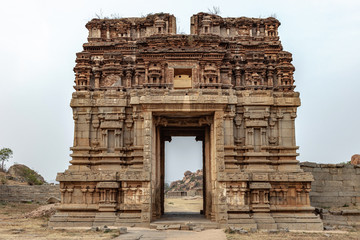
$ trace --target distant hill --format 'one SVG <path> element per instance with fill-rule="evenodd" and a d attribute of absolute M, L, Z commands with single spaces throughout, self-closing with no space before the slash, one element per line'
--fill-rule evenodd
<path fill-rule="evenodd" d="M 46 183 L 45 179 L 39 174 L 25 165 L 21 164 L 15 164 L 9 168 L 7 172 L 0 172 L 0 184 L 11 185 L 41 185 L 45 183 Z"/>
<path fill-rule="evenodd" d="M 182 180 L 172 181 L 168 189 L 166 189 L 165 193 L 170 191 L 182 191 L 187 192 L 191 190 L 194 190 L 199 189 L 203 187 L 203 171 L 201 170 L 197 170 L 196 172 L 186 171 Z"/>

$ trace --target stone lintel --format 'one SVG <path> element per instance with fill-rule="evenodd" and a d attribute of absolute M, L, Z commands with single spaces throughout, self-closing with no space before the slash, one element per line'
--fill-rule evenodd
<path fill-rule="evenodd" d="M 123 124 L 122 121 L 103 121 L 105 122 L 101 122 L 100 127 L 101 128 L 110 129 L 108 128 L 113 129 L 121 129 L 123 128 Z"/>
<path fill-rule="evenodd" d="M 247 122 L 246 120 L 245 126 L 248 127 L 266 127 L 268 126 L 268 122 L 263 120 L 248 120 Z"/>
<path fill-rule="evenodd" d="M 115 188 L 115 189 L 119 188 L 120 184 L 117 182 L 98 182 L 96 186 L 98 188 Z"/>
<path fill-rule="evenodd" d="M 150 174 L 142 171 L 129 171 L 125 173 L 119 172 L 114 172 L 107 174 L 102 173 L 98 172 L 84 172 L 80 174 L 68 172 L 64 173 L 58 173 L 56 180 L 58 181 L 67 182 L 78 181 L 78 182 L 82 181 L 86 182 L 91 181 L 143 181 L 145 182 L 150 181 Z"/>
<path fill-rule="evenodd" d="M 307 172 L 294 172 L 284 173 L 280 172 L 274 173 L 257 173 L 245 172 L 239 173 L 233 172 L 235 173 L 227 172 L 219 172 L 218 175 L 218 181 L 225 182 L 233 182 L 252 181 L 257 182 L 255 181 L 263 182 L 261 181 L 280 182 L 312 182 L 313 180 L 313 176 Z"/>
<path fill-rule="evenodd" d="M 114 107 L 112 106 L 121 107 L 126 107 L 127 105 L 127 100 L 125 96 L 125 99 L 114 98 L 106 99 L 101 99 L 93 100 L 89 98 L 83 99 L 72 99 L 70 105 L 72 108 L 81 107 L 90 107 L 94 106 L 101 107 Z"/>
<path fill-rule="evenodd" d="M 271 188 L 271 184 L 267 182 L 253 182 L 251 183 L 250 184 L 250 189 L 269 189 Z"/>

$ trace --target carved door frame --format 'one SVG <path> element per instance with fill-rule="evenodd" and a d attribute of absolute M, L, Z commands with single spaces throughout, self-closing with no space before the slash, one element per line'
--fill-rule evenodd
<path fill-rule="evenodd" d="M 165 141 L 169 141 L 171 137 L 180 136 L 195 136 L 197 141 L 202 141 L 202 145 L 203 157 L 202 161 L 203 165 L 203 213 L 206 218 L 211 219 L 213 208 L 213 201 L 214 193 L 212 192 L 214 188 L 214 177 L 211 170 L 212 160 L 212 138 L 211 131 L 213 127 L 213 116 L 199 117 L 189 116 L 187 122 L 179 121 L 175 125 L 171 120 L 167 121 L 163 116 L 161 119 L 155 117 L 153 118 L 154 126 L 153 150 L 154 152 L 152 164 L 153 164 L 151 176 L 156 179 L 152 179 L 152 220 L 155 220 L 161 217 L 164 213 L 164 200 L 165 156 Z"/>

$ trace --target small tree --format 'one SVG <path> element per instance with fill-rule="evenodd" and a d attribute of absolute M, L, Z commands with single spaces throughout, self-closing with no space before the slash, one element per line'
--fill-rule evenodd
<path fill-rule="evenodd" d="M 1 170 L 4 171 L 5 171 L 5 165 L 4 167 L 5 161 L 7 161 L 12 157 L 13 153 L 13 151 L 11 149 L 7 148 L 2 148 L 0 151 L 0 156 L 1 166 Z"/>

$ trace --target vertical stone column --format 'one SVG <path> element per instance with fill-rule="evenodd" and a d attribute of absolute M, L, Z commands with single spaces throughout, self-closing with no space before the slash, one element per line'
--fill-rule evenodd
<path fill-rule="evenodd" d="M 95 75 L 95 89 L 98 89 L 100 86 L 100 72 L 96 72 Z"/>
<path fill-rule="evenodd" d="M 73 146 L 76 147 L 78 146 L 78 120 L 79 118 L 76 108 L 73 108 L 73 112 L 74 128 L 74 133 Z"/>
<path fill-rule="evenodd" d="M 143 192 L 142 201 L 142 208 L 141 217 L 141 221 L 145 223 L 149 223 L 151 219 L 151 200 L 150 202 L 151 197 L 150 192 L 151 194 L 150 187 L 150 182 L 143 182 L 142 185 Z"/>
<path fill-rule="evenodd" d="M 88 146 L 91 146 L 92 132 L 93 134 L 92 127 L 92 123 L 91 125 L 92 119 L 92 110 L 90 107 L 90 110 L 87 114 L 85 118 L 86 119 L 86 123 L 88 126 L 88 130 L 85 132 L 88 133 Z"/>
<path fill-rule="evenodd" d="M 235 106 L 229 106 L 230 108 L 230 112 L 227 113 L 224 118 L 224 133 L 225 131 L 224 138 L 224 145 L 230 145 L 230 146 L 234 145 L 234 139 L 233 135 L 234 131 L 233 126 L 233 122 L 235 115 Z"/>
<path fill-rule="evenodd" d="M 240 87 L 241 85 L 241 71 L 239 66 L 236 66 L 235 72 L 236 86 L 236 87 Z"/>
<path fill-rule="evenodd" d="M 216 111 L 214 115 L 214 144 L 212 144 L 213 148 L 213 155 L 215 158 L 215 163 L 212 167 L 212 175 L 214 179 L 215 191 L 214 198 L 216 217 L 217 222 L 222 223 L 227 223 L 228 218 L 227 214 L 226 191 L 226 183 L 224 182 L 222 183 L 218 182 L 217 176 L 219 172 L 225 172 L 224 151 L 224 112 L 220 111 Z"/>
<path fill-rule="evenodd" d="M 145 62 L 145 76 L 144 83 L 147 84 L 149 83 L 148 78 L 148 74 L 149 62 Z"/>
<path fill-rule="evenodd" d="M 205 63 L 202 62 L 198 65 L 200 65 L 200 77 L 199 82 L 200 84 L 205 83 L 204 76 L 204 71 Z"/>
<path fill-rule="evenodd" d="M 161 84 L 165 84 L 165 64 L 163 63 L 161 63 L 161 79 L 159 79 L 159 83 Z"/>
<path fill-rule="evenodd" d="M 154 167 L 152 161 L 156 161 L 155 157 L 152 154 L 152 139 L 153 135 L 152 133 L 153 129 L 152 116 L 152 112 L 148 111 L 143 111 L 143 115 L 144 119 L 143 128 L 143 168 L 144 171 L 149 173 L 151 182 L 143 183 L 144 195 L 142 218 L 142 221 L 147 222 L 151 221 L 151 219 L 154 215 L 153 210 L 153 204 L 152 199 L 155 199 L 155 194 L 154 190 L 155 178 L 154 173 L 155 175 Z"/>

